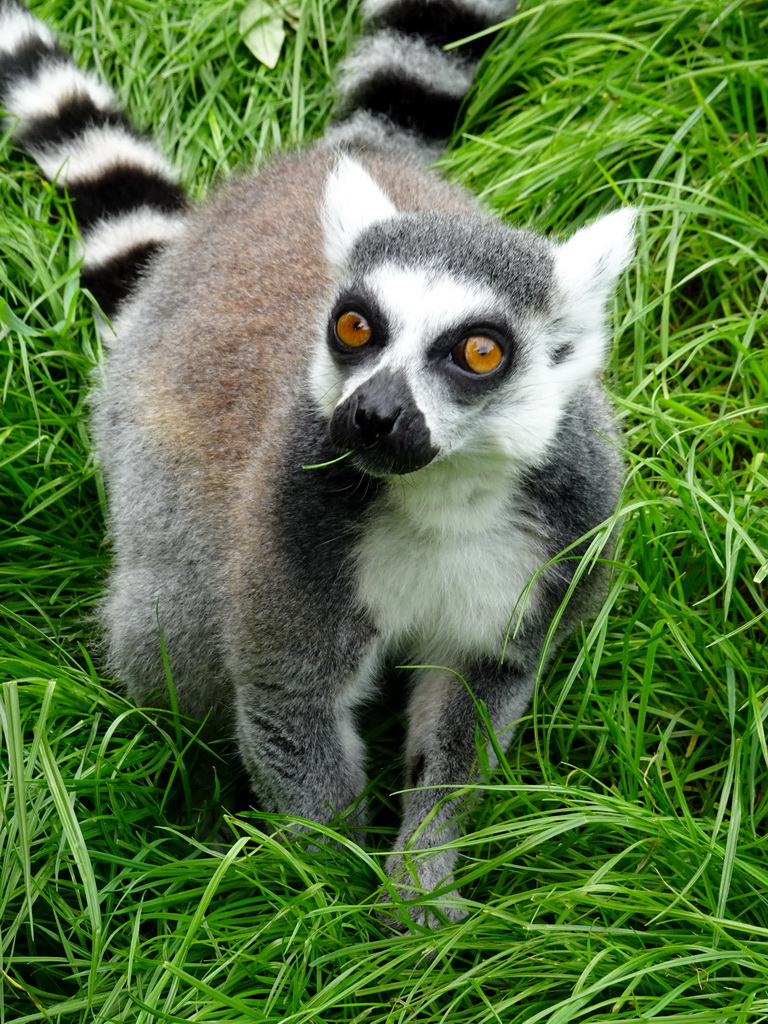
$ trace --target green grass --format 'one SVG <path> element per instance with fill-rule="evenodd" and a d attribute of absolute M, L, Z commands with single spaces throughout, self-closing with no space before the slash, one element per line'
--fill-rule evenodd
<path fill-rule="evenodd" d="M 371 914 L 390 828 L 382 824 L 368 848 L 311 849 L 304 838 L 275 839 L 255 812 L 234 819 L 229 849 L 209 848 L 189 773 L 208 756 L 192 724 L 135 709 L 98 675 L 90 617 L 109 561 L 103 538 L 104 502 L 87 437 L 87 380 L 99 354 L 91 307 L 79 290 L 70 210 L 32 166 L 6 142 L 0 175 L 2 390 L 0 715 L 0 1021 L 201 1022 L 562 1024 L 588 1021 L 752 1024 L 768 1020 L 768 779 L 766 622 L 768 327 L 767 7 L 761 3 L 531 1 L 494 40 L 443 168 L 511 222 L 563 234 L 624 198 L 642 207 L 639 256 L 616 299 L 616 343 L 607 376 L 624 429 L 628 474 L 613 584 L 605 609 L 553 666 L 462 841 L 461 878 L 470 916 L 438 932 L 394 937 Z M 238 40 L 235 3 L 35 2 L 82 64 L 101 67 L 142 127 L 157 131 L 198 196 L 216 176 L 320 133 L 332 105 L 329 71 L 348 47 L 356 18 L 346 5 L 307 0 L 276 70 L 259 69 Z M 392 787 L 393 729 L 374 735 L 373 797 L 386 805 Z"/>

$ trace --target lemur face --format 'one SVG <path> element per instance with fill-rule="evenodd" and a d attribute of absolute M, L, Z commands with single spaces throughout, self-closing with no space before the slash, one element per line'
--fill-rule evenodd
<path fill-rule="evenodd" d="M 474 423 L 493 398 L 506 390 L 525 358 L 503 306 L 488 287 L 430 268 L 397 265 L 386 260 L 341 289 L 328 320 L 326 342 L 327 376 L 337 377 L 326 408 L 331 439 L 341 450 L 354 449 L 357 464 L 373 473 L 409 473 L 469 442 Z"/>
<path fill-rule="evenodd" d="M 631 250 L 631 217 L 619 211 L 559 246 L 529 232 L 515 231 L 482 216 L 398 212 L 360 165 L 345 157 L 328 183 L 325 209 L 326 253 L 337 274 L 338 289 L 312 362 L 310 386 L 317 406 L 328 420 L 330 437 L 340 451 L 352 450 L 358 468 L 376 475 L 411 473 L 452 454 L 500 454 L 530 465 L 552 442 L 569 396 L 601 366 L 605 341 L 603 324 L 605 299 Z M 624 215 L 624 222 L 607 231 L 600 225 Z"/>

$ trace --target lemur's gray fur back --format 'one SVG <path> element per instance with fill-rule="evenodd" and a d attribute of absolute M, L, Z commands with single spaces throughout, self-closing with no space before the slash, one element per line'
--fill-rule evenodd
<path fill-rule="evenodd" d="M 458 807 L 446 797 L 476 772 L 475 700 L 482 700 L 502 748 L 528 705 L 538 671 L 604 594 L 604 571 L 584 572 L 566 604 L 590 536 L 611 520 L 622 480 L 610 412 L 596 378 L 607 348 L 605 305 L 632 252 L 632 212 L 620 209 L 560 244 L 489 218 L 470 195 L 438 178 L 424 159 L 447 139 L 487 36 L 468 47 L 443 51 L 445 42 L 482 31 L 511 12 L 507 0 L 368 0 L 364 7 L 366 34 L 341 71 L 337 117 L 320 144 L 273 160 L 257 177 L 244 176 L 199 209 L 189 209 L 166 161 L 132 129 L 105 87 L 76 70 L 45 28 L 13 0 L 0 0 L 0 91 L 20 141 L 69 192 L 84 236 L 83 276 L 112 323 L 103 327 L 110 354 L 95 391 L 94 431 L 109 496 L 114 565 L 102 612 L 112 668 L 137 701 L 161 700 L 165 680 L 160 636 L 166 644 L 180 708 L 236 739 L 256 797 L 267 810 L 328 822 L 346 811 L 356 829 L 364 825 L 365 756 L 354 709 L 374 691 L 383 668 L 394 659 L 439 667 L 414 669 L 408 711 L 405 817 L 388 869 L 405 899 L 451 881 L 456 852 L 440 848 L 458 835 Z M 449 918 L 461 915 L 456 897 L 442 901 Z M 412 919 L 434 924 L 424 910 L 410 906 Z"/>

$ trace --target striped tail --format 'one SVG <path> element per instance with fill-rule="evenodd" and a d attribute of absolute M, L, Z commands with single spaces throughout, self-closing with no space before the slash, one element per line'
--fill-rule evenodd
<path fill-rule="evenodd" d="M 82 284 L 90 289 L 106 316 L 113 317 L 124 299 L 131 293 L 152 255 L 183 230 L 185 196 L 170 165 L 149 139 L 138 134 L 120 109 L 112 92 L 90 75 L 80 72 L 46 27 L 14 0 L 0 0 L 0 103 L 15 121 L 14 138 L 37 162 L 45 175 L 70 194 L 84 245 Z"/>
<path fill-rule="evenodd" d="M 436 156 L 452 134 L 459 108 L 471 85 L 478 61 L 493 36 L 487 35 L 447 52 L 444 45 L 480 33 L 510 16 L 517 0 L 364 0 L 363 13 L 366 35 L 341 67 L 338 86 L 339 104 L 335 122 L 325 135 L 329 145 L 390 145 L 397 142 Z"/>

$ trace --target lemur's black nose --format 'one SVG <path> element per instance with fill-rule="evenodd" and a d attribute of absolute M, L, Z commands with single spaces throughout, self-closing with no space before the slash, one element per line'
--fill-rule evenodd
<path fill-rule="evenodd" d="M 428 464 L 437 455 L 437 450 L 432 444 L 425 417 L 417 405 L 407 380 L 401 371 L 382 370 L 370 377 L 344 402 L 335 410 L 329 425 L 331 441 L 340 449 L 352 449 L 356 455 L 356 464 L 370 472 L 382 474 L 411 472 Z"/>
<path fill-rule="evenodd" d="M 398 405 L 394 408 L 391 402 L 385 402 L 376 401 L 377 396 L 361 396 L 357 404 L 353 419 L 360 432 L 364 444 L 369 445 L 391 433 L 402 411 L 402 407 Z M 388 398 L 385 394 L 384 399 Z"/>

